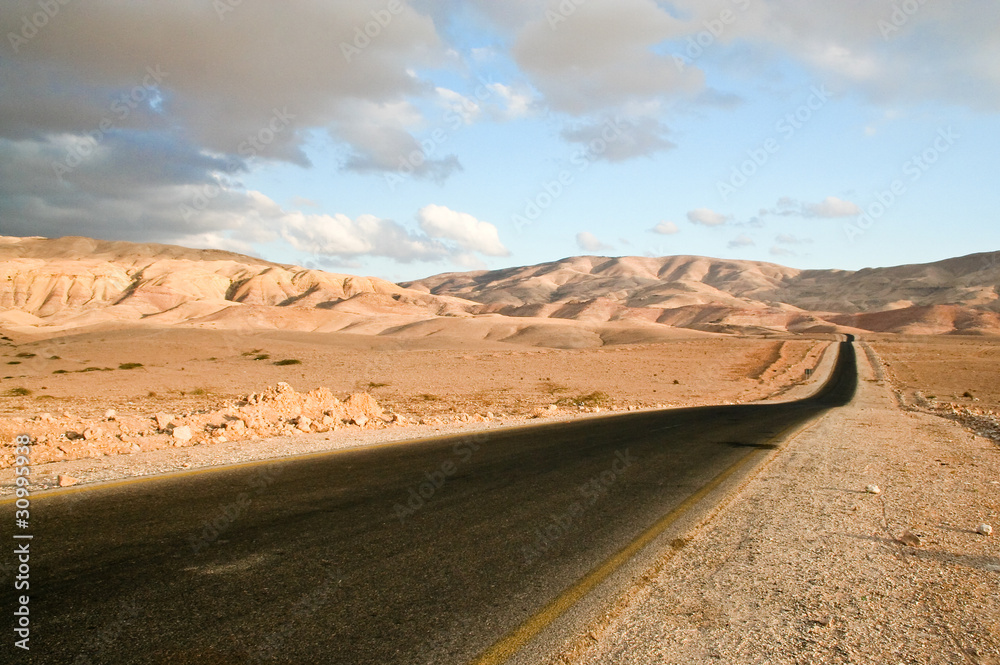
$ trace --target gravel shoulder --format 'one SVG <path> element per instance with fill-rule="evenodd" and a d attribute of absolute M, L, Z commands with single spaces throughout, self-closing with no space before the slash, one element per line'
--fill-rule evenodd
<path fill-rule="evenodd" d="M 691 533 L 686 545 L 661 559 L 650 583 L 613 616 L 590 632 L 590 647 L 560 661 L 583 665 L 663 663 L 1000 663 L 1000 539 L 975 533 L 979 523 L 1000 527 L 1000 447 L 951 421 L 931 415 L 899 409 L 890 386 L 876 376 L 864 352 L 858 354 L 862 381 L 851 406 L 831 411 L 786 443 L 713 519 Z M 919 539 L 919 546 L 902 544 L 907 531 Z M 882 490 L 878 495 L 865 491 L 872 483 Z"/>

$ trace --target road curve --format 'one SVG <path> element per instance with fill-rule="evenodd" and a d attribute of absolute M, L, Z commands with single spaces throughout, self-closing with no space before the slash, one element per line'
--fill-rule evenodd
<path fill-rule="evenodd" d="M 0 662 L 200 664 L 255 663 L 389 664 L 497 662 L 531 636 L 523 631 L 569 590 L 594 574 L 720 474 L 823 412 L 851 401 L 857 380 L 854 346 L 842 341 L 832 376 L 815 396 L 798 402 L 704 407 L 629 414 L 414 442 L 152 480 L 124 486 L 40 495 L 32 499 L 31 652 L 14 649 L 11 632 L 0 650 Z M 3 608 L 12 612 L 20 592 L 5 584 Z M 12 526 L 14 506 L 5 502 L 0 519 Z"/>

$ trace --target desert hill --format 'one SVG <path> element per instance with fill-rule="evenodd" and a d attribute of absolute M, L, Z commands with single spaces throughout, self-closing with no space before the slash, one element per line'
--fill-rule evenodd
<path fill-rule="evenodd" d="M 854 271 L 830 270 L 800 270 L 763 262 L 712 259 L 694 256 L 613 258 L 592 256 L 573 257 L 533 266 L 495 270 L 444 274 L 402 284 L 408 288 L 481 302 L 487 310 L 505 315 L 597 320 L 644 320 L 677 327 L 726 332 L 742 328 L 779 328 L 798 332 L 848 330 L 937 334 L 946 332 L 999 333 L 1000 252 L 991 252 L 931 263 Z"/>
<path fill-rule="evenodd" d="M 474 303 L 405 289 L 382 279 L 330 273 L 278 264 L 229 252 L 191 249 L 166 245 L 109 242 L 77 237 L 53 239 L 0 237 L 0 323 L 56 330 L 90 325 L 135 322 L 171 324 L 203 324 L 215 327 L 249 326 L 306 329 L 322 326 L 350 326 L 368 318 L 389 314 L 402 318 L 462 314 Z"/>
<path fill-rule="evenodd" d="M 218 329 L 347 332 L 364 335 L 474 339 L 574 348 L 718 333 L 816 333 L 873 331 L 918 334 L 965 333 L 1000 334 L 1000 252 L 974 255 L 928 264 L 851 271 L 794 269 L 770 263 L 683 256 L 652 258 L 579 256 L 534 266 L 444 274 L 399 285 L 378 278 L 339 274 L 280 264 L 229 252 L 69 237 L 55 239 L 0 237 L 0 328 L 33 336 L 58 334 L 76 329 L 130 326 L 177 326 Z"/>

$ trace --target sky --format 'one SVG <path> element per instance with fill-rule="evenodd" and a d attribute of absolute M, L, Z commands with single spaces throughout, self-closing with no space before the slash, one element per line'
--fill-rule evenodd
<path fill-rule="evenodd" d="M 1000 248 L 1000 168 L 1000 4 L 993 0 L 506 0 L 208 0 L 202 1 L 4 0 L 0 13 L 0 235 L 57 237 L 69 235 L 231 250 L 301 266 L 403 281 L 445 272 L 530 265 L 576 255 L 643 256 L 694 255 L 773 262 L 800 268 L 852 269 L 926 262 Z"/>

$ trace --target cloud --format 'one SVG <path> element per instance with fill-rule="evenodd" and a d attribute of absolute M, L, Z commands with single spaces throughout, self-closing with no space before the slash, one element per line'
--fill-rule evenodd
<path fill-rule="evenodd" d="M 85 11 L 62 11 L 41 36 L 0 65 L 0 84 L 7 91 L 0 102 L 0 115 L 6 119 L 2 135 L 13 137 L 35 136 L 44 132 L 82 133 L 94 129 L 102 114 L 147 78 L 149 68 L 162 74 L 157 85 L 161 111 L 196 144 L 216 153 L 235 154 L 248 137 L 258 137 L 278 108 L 295 117 L 291 126 L 261 142 L 258 156 L 302 163 L 307 129 L 321 126 L 350 145 L 360 163 L 381 163 L 392 156 L 379 152 L 384 143 L 394 150 L 399 139 L 390 136 L 413 119 L 397 114 L 408 98 L 429 95 L 430 87 L 411 74 L 414 67 L 439 65 L 446 61 L 445 49 L 430 18 L 405 5 L 359 54 L 345 53 L 343 45 L 354 46 L 357 29 L 372 20 L 371 12 L 386 8 L 382 0 L 307 0 L 279 13 L 268 3 L 143 3 L 125 5 L 111 0 L 94 0 Z M 118 126 L 145 129 L 165 125 L 163 117 L 146 103 L 131 110 Z M 15 0 L 0 16 L 0 34 L 20 31 L 19 18 L 38 9 L 32 0 Z M 385 141 L 378 141 L 379 125 L 385 126 Z M 216 14 L 221 5 L 232 11 Z M 118 121 L 117 109 L 109 115 Z"/>
<path fill-rule="evenodd" d="M 294 249 L 322 256 L 344 258 L 362 256 L 379 256 L 391 258 L 401 262 L 441 260 L 455 253 L 441 242 L 414 234 L 395 222 L 366 214 L 353 219 L 341 214 L 325 215 L 296 212 L 286 212 L 277 219 L 282 228 L 282 236 Z"/>
<path fill-rule="evenodd" d="M 822 202 L 814 204 L 805 204 L 804 209 L 808 216 L 824 218 L 831 218 L 855 216 L 861 214 L 862 210 L 859 206 L 852 202 L 840 199 L 836 197 L 831 196 L 824 199 Z"/>
<path fill-rule="evenodd" d="M 791 216 L 797 216 L 807 218 L 832 218 L 849 217 L 859 215 L 862 211 L 860 207 L 852 202 L 834 196 L 830 196 L 817 203 L 804 203 L 788 197 L 781 197 L 773 209 L 760 211 L 760 215 Z"/>
<path fill-rule="evenodd" d="M 756 245 L 755 242 L 748 236 L 744 235 L 740 235 L 729 242 L 727 246 L 731 249 L 737 249 Z"/>
<path fill-rule="evenodd" d="M 662 221 L 651 229 L 652 232 L 663 235 L 671 235 L 679 232 L 679 227 L 673 221 Z"/>
<path fill-rule="evenodd" d="M 576 234 L 576 242 L 579 248 L 588 252 L 595 252 L 613 249 L 613 247 L 602 242 L 595 236 L 591 232 L 583 231 Z"/>
<path fill-rule="evenodd" d="M 790 234 L 779 234 L 775 237 L 775 241 L 780 244 L 784 244 L 795 245 L 813 243 L 812 239 L 808 238 L 800 238 Z"/>
<path fill-rule="evenodd" d="M 510 252 L 500 241 L 497 229 L 494 225 L 477 219 L 470 214 L 454 211 L 444 206 L 428 205 L 418 211 L 419 226 L 430 238 L 445 238 L 453 241 L 460 247 L 468 251 L 477 252 L 490 256 L 509 256 Z"/>
<path fill-rule="evenodd" d="M 774 256 L 798 256 L 795 252 L 786 248 L 777 245 L 770 247 L 769 253 Z"/>
<path fill-rule="evenodd" d="M 730 221 L 733 217 L 724 215 L 707 208 L 698 208 L 688 212 L 687 217 L 690 222 L 710 227 L 723 225 Z"/>
<path fill-rule="evenodd" d="M 573 11 L 564 13 L 556 3 L 538 3 L 536 16 L 520 28 L 511 51 L 512 57 L 554 110 L 579 116 L 636 103 L 699 92 L 703 84 L 703 76 L 695 69 L 680 70 L 669 56 L 655 53 L 653 47 L 684 33 L 684 24 L 652 0 L 589 0 L 585 3 L 563 3 Z"/>
<path fill-rule="evenodd" d="M 585 146 L 589 157 L 615 163 L 641 156 L 648 156 L 674 148 L 675 144 L 664 137 L 670 131 L 656 119 L 639 117 L 626 120 L 620 116 L 575 125 L 571 128 L 565 128 L 561 133 L 562 138 L 569 142 Z"/>

